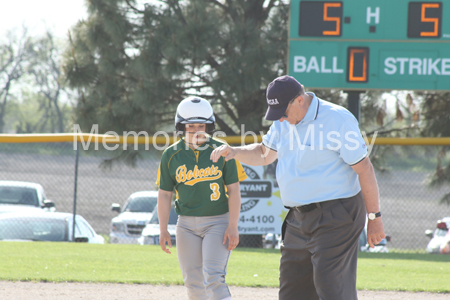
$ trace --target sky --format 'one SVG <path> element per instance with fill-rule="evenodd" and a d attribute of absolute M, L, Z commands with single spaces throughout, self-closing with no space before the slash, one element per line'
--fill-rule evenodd
<path fill-rule="evenodd" d="M 31 35 L 38 35 L 44 33 L 47 26 L 57 37 L 63 38 L 67 36 L 67 30 L 79 20 L 87 16 L 86 9 L 85 0 L 4 0 L 0 10 L 0 34 L 3 36 L 9 30 L 16 28 L 20 30 L 23 23 L 27 26 Z"/>

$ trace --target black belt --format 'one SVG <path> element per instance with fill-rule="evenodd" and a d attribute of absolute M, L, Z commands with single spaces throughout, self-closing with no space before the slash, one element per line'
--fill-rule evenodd
<path fill-rule="evenodd" d="M 287 207 L 285 208 L 297 210 L 298 212 L 305 213 L 312 211 L 318 208 L 320 208 L 320 205 L 317 203 L 311 203 L 311 204 L 299 206 L 291 207 Z"/>
<path fill-rule="evenodd" d="M 361 193 L 360 191 L 357 195 L 350 197 L 346 198 L 342 198 L 324 201 L 322 202 L 313 203 L 305 205 L 292 207 L 285 206 L 286 209 L 293 209 L 297 211 L 302 213 L 306 213 L 312 211 L 316 209 L 322 209 L 328 207 L 333 206 L 336 201 L 344 200 L 348 199 L 353 198 L 360 194 Z"/>
<path fill-rule="evenodd" d="M 312 211 L 316 209 L 322 209 L 331 205 L 336 201 L 340 201 L 340 199 L 333 199 L 335 200 L 330 200 L 321 202 L 313 203 L 305 205 L 300 206 L 290 207 L 285 206 L 285 208 L 289 209 L 293 209 L 297 211 L 302 213 L 306 213 Z"/>

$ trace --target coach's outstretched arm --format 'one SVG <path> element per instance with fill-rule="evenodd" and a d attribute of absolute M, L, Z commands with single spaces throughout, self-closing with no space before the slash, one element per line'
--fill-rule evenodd
<path fill-rule="evenodd" d="M 276 160 L 277 156 L 277 152 L 266 147 L 262 143 L 260 144 L 256 143 L 240 147 L 232 147 L 228 145 L 223 145 L 215 149 L 212 153 L 210 158 L 213 162 L 217 162 L 221 156 L 225 157 L 226 162 L 227 161 L 234 158 L 239 161 L 252 166 L 266 165 L 270 164 Z"/>

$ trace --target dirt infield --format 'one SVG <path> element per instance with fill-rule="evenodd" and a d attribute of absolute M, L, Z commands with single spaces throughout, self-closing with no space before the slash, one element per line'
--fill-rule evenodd
<path fill-rule="evenodd" d="M 136 300 L 159 300 L 163 299 L 184 300 L 188 300 L 184 286 L 172 286 L 137 284 L 125 284 L 61 283 L 21 282 L 0 281 L 0 299 L 27 300 L 70 300 L 74 299 L 103 300 L 129 299 Z M 359 300 L 439 300 L 450 299 L 450 294 L 416 293 L 384 291 L 358 291 Z M 277 299 L 278 288 L 249 288 L 230 286 L 233 299 L 246 300 L 273 300 Z"/>

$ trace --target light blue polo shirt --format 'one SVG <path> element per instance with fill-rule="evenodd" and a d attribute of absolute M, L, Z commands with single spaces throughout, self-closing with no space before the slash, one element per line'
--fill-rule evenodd
<path fill-rule="evenodd" d="M 367 148 L 359 128 L 356 118 L 346 109 L 342 107 L 318 98 L 312 93 L 308 93 L 313 99 L 303 120 L 296 125 L 292 125 L 287 122 L 274 121 L 262 142 L 267 147 L 277 152 L 278 163 L 276 173 L 276 177 L 280 188 L 281 198 L 284 205 L 289 207 L 355 196 L 361 189 L 358 177 L 351 167 L 367 157 Z"/>

